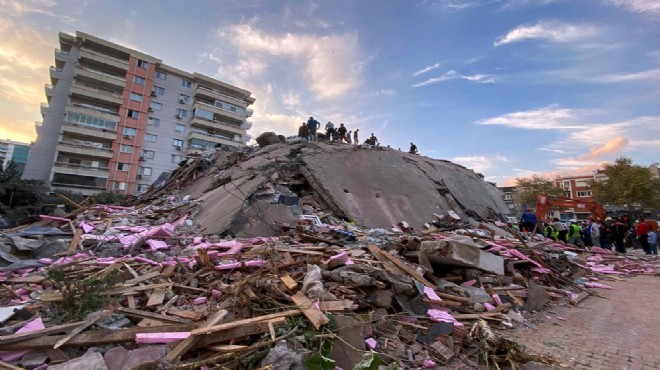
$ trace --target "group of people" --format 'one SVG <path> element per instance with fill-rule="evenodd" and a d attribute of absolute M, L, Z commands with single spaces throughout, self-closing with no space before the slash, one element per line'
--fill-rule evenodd
<path fill-rule="evenodd" d="M 334 123 L 328 121 L 325 126 L 325 132 L 322 138 L 326 141 L 343 142 L 345 143 L 359 145 L 359 129 L 352 131 L 348 131 L 344 124 L 345 123 L 340 123 L 339 127 L 335 127 Z M 298 136 L 302 139 L 308 141 L 318 141 L 319 137 L 319 131 L 322 125 L 313 117 L 308 117 L 310 118 L 299 127 Z M 375 134 L 371 132 L 371 136 L 364 141 L 364 145 L 369 145 L 375 147 L 381 146 Z M 409 153 L 414 154 L 418 154 L 417 146 L 411 142 L 410 145 Z"/>
<path fill-rule="evenodd" d="M 647 255 L 658 255 L 658 223 L 653 220 L 646 220 L 641 216 L 632 224 L 627 214 L 616 217 L 608 217 L 604 220 L 597 219 L 592 217 L 585 221 L 579 222 L 575 219 L 571 219 L 567 225 L 556 217 L 538 225 L 536 215 L 528 207 L 521 217 L 519 225 L 520 230 L 526 232 L 537 232 L 542 234 L 547 238 L 585 248 L 594 246 L 606 249 L 614 249 L 620 253 L 626 253 L 627 248 L 634 248 L 640 246 Z"/>

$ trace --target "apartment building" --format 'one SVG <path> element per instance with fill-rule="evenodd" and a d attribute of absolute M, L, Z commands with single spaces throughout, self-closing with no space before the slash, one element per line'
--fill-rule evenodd
<path fill-rule="evenodd" d="M 250 138 L 246 131 L 252 126 L 247 120 L 253 113 L 248 107 L 255 101 L 250 92 L 201 74 L 183 71 L 163 63 L 160 59 L 81 32 L 74 35 L 59 33 L 59 48 L 54 51 L 55 65 L 50 68 L 50 83 L 45 86 L 47 101 L 40 108 L 44 120 L 36 125 L 38 137 L 33 146 L 23 177 L 27 179 L 40 179 L 48 182 L 54 190 L 66 190 L 88 195 L 106 191 L 113 191 L 125 194 L 137 194 L 146 190 L 150 184 L 164 172 L 172 171 L 186 155 L 221 146 L 239 147 L 245 145 Z"/>
<path fill-rule="evenodd" d="M 14 163 L 18 172 L 22 174 L 28 159 L 30 148 L 30 144 L 8 140 L 0 140 L 0 161 L 4 170 L 11 160 Z"/>
<path fill-rule="evenodd" d="M 591 182 L 596 180 L 595 174 L 591 175 L 585 176 L 561 177 L 558 177 L 554 179 L 555 186 L 564 190 L 564 197 L 577 200 L 585 200 L 592 201 L 593 197 L 591 189 Z"/>

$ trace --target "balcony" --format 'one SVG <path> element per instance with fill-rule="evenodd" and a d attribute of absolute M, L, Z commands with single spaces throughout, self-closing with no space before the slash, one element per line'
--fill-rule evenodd
<path fill-rule="evenodd" d="M 246 121 L 239 127 L 244 130 L 248 130 L 252 128 L 252 122 Z"/>
<path fill-rule="evenodd" d="M 94 87 L 86 85 L 82 83 L 75 83 L 71 85 L 70 93 L 71 95 L 77 97 L 94 101 L 104 104 L 116 105 L 119 106 L 123 104 L 123 96 L 110 91 L 104 90 Z"/>
<path fill-rule="evenodd" d="M 73 101 L 67 106 L 67 110 L 80 113 L 98 116 L 104 118 L 108 120 L 119 120 L 118 115 L 118 109 L 110 109 L 89 104 L 78 102 Z"/>
<path fill-rule="evenodd" d="M 79 57 L 82 62 L 98 65 L 102 65 L 108 68 L 125 72 L 128 70 L 128 61 L 124 60 L 105 54 L 94 51 L 84 47 L 80 49 Z"/>
<path fill-rule="evenodd" d="M 54 54 L 55 59 L 58 60 L 66 61 L 68 60 L 69 52 L 64 51 L 59 49 L 55 49 Z"/>
<path fill-rule="evenodd" d="M 195 92 L 195 96 L 202 96 L 213 99 L 225 100 L 229 103 L 245 108 L 250 104 L 239 98 L 229 95 L 220 92 L 203 86 L 197 85 Z"/>
<path fill-rule="evenodd" d="M 109 167 L 95 167 L 78 164 L 75 164 L 63 162 L 56 162 L 54 166 L 54 171 L 58 173 L 63 174 L 83 176 L 102 177 L 107 178 L 109 174 Z"/>
<path fill-rule="evenodd" d="M 54 90 L 54 86 L 51 84 L 45 84 L 44 87 L 46 96 L 51 97 L 53 94 Z"/>
<path fill-rule="evenodd" d="M 71 134 L 84 136 L 112 141 L 116 139 L 116 132 L 101 128 L 83 124 L 75 122 L 65 122 L 61 127 L 62 132 Z"/>
<path fill-rule="evenodd" d="M 84 81 L 91 81 L 95 83 L 110 86 L 119 89 L 123 90 L 126 86 L 126 82 L 125 77 L 122 77 L 103 72 L 92 68 L 78 67 L 75 70 L 75 75 L 76 79 Z"/>
<path fill-rule="evenodd" d="M 231 146 L 238 147 L 243 145 L 243 142 L 237 141 L 218 135 L 202 132 L 193 129 L 188 136 L 188 140 L 194 139 L 198 139 L 211 142 L 218 144 Z"/>
<path fill-rule="evenodd" d="M 212 104 L 210 104 L 200 101 L 196 101 L 192 108 L 199 108 L 208 111 L 212 112 L 222 117 L 222 118 L 226 118 L 237 123 L 243 123 L 245 120 L 245 115 L 218 107 Z"/>
<path fill-rule="evenodd" d="M 255 112 L 251 109 L 246 109 L 246 115 L 247 117 L 251 117 L 253 114 Z"/>
<path fill-rule="evenodd" d="M 62 69 L 51 66 L 49 70 L 49 73 L 51 81 L 51 82 L 54 86 L 57 82 L 62 76 Z"/>
<path fill-rule="evenodd" d="M 245 131 L 241 127 L 237 125 L 226 123 L 218 121 L 213 121 L 209 120 L 199 117 L 193 117 L 191 124 L 193 126 L 201 127 L 207 130 L 212 130 L 221 132 L 225 132 L 233 134 L 244 135 Z"/>
<path fill-rule="evenodd" d="M 81 144 L 73 142 L 65 141 L 60 141 L 56 147 L 58 152 L 67 153 L 71 153 L 76 154 L 81 156 L 85 156 L 111 159 L 113 155 L 112 149 L 106 148 L 98 148 L 94 146 Z"/>
<path fill-rule="evenodd" d="M 47 113 L 48 113 L 49 107 L 50 106 L 46 103 L 41 103 L 40 106 L 40 110 L 42 117 Z"/>

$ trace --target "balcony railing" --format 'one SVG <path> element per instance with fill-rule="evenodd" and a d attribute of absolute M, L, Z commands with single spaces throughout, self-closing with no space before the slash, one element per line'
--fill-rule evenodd
<path fill-rule="evenodd" d="M 112 149 L 110 148 L 105 148 L 99 147 L 92 145 L 87 145 L 73 142 L 65 141 L 60 141 L 59 144 L 71 147 L 83 149 L 88 149 L 97 150 L 109 153 L 113 153 Z"/>
<path fill-rule="evenodd" d="M 118 62 L 128 64 L 128 61 L 123 59 L 112 56 L 108 54 L 98 52 L 88 48 L 84 47 L 80 49 L 82 50 L 80 51 L 85 52 L 91 54 L 98 57 L 105 58 Z"/>
<path fill-rule="evenodd" d="M 96 186 L 84 185 L 75 183 L 75 184 L 56 182 L 52 182 L 51 185 L 54 186 L 68 187 L 86 189 L 101 190 L 105 190 L 107 186 Z"/>
<path fill-rule="evenodd" d="M 192 127 L 191 132 L 196 133 L 210 137 L 212 137 L 226 140 L 238 143 L 242 143 L 241 142 L 240 140 L 235 140 L 232 138 L 225 136 L 226 135 L 213 134 L 203 130 L 193 128 Z"/>
<path fill-rule="evenodd" d="M 234 100 L 243 104 L 247 103 L 239 98 L 222 93 L 218 91 L 204 86 L 198 85 L 197 88 L 198 89 L 207 91 L 230 99 Z"/>
<path fill-rule="evenodd" d="M 103 89 L 100 89 L 96 87 L 91 86 L 87 84 L 79 82 L 76 82 L 72 85 L 75 87 L 81 88 L 81 89 L 100 94 L 110 96 L 114 98 L 121 99 L 123 99 L 123 96 L 112 91 Z"/>
<path fill-rule="evenodd" d="M 77 107 L 89 109 L 104 113 L 115 115 L 119 115 L 119 113 L 110 109 L 96 106 L 84 103 L 78 103 L 72 102 L 71 105 Z M 41 103 L 44 104 L 46 103 Z"/>
<path fill-rule="evenodd" d="M 196 103 L 207 106 L 227 112 L 234 114 L 241 117 L 247 117 L 246 113 L 242 113 L 235 111 L 230 110 L 232 109 L 227 109 L 223 107 L 220 107 L 214 104 L 201 100 L 196 100 Z"/>
<path fill-rule="evenodd" d="M 101 171 L 109 171 L 109 167 L 96 167 L 87 165 L 77 164 L 65 162 L 56 162 L 55 164 L 56 166 L 69 168 L 78 169 L 92 170 Z"/>

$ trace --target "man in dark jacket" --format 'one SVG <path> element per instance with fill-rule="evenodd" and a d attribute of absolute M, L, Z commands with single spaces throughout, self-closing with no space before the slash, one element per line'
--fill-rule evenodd
<path fill-rule="evenodd" d="M 307 122 L 307 126 L 309 131 L 309 140 L 312 141 L 317 141 L 317 131 L 320 127 L 320 123 L 317 121 L 312 117 L 310 117 Z"/>
<path fill-rule="evenodd" d="M 537 222 L 537 218 L 530 208 L 526 208 L 524 212 L 521 217 L 519 224 L 522 232 L 532 232 L 534 229 Z"/>
<path fill-rule="evenodd" d="M 301 126 L 299 128 L 298 136 L 302 139 L 304 140 L 308 140 L 309 138 L 309 130 L 307 125 L 304 121 Z"/>
<path fill-rule="evenodd" d="M 611 237 L 613 242 L 615 246 L 616 251 L 620 253 L 626 253 L 626 248 L 624 244 L 624 240 L 627 231 L 627 227 L 619 218 L 615 218 L 610 228 L 611 232 Z"/>
<path fill-rule="evenodd" d="M 347 130 L 343 123 L 341 123 L 339 128 L 337 129 L 337 133 L 339 136 L 339 141 L 342 142 L 348 142 L 347 137 Z"/>

